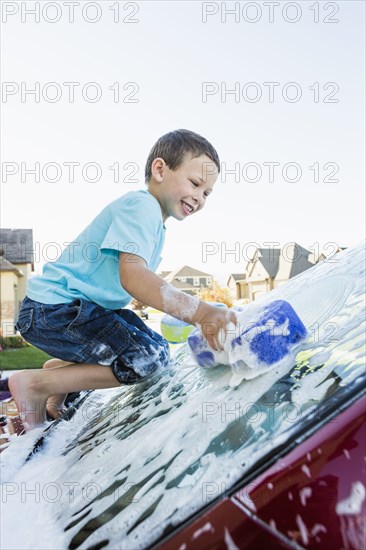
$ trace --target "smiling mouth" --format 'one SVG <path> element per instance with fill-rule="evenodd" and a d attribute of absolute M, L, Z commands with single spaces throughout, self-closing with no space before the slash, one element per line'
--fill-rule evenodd
<path fill-rule="evenodd" d="M 181 199 L 181 203 L 183 207 L 183 209 L 187 215 L 191 214 L 194 210 L 194 207 L 182 200 Z"/>

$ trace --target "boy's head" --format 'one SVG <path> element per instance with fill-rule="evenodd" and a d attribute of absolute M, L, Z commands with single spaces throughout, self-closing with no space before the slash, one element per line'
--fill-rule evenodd
<path fill-rule="evenodd" d="M 176 170 L 183 161 L 186 155 L 190 154 L 193 159 L 203 155 L 207 156 L 213 163 L 216 167 L 219 174 L 220 170 L 220 163 L 218 155 L 213 146 L 202 136 L 194 132 L 184 129 L 180 129 L 168 133 L 159 138 L 150 151 L 145 168 L 145 181 L 148 184 L 152 175 L 151 168 L 152 163 L 155 158 L 162 158 L 171 170 Z"/>
<path fill-rule="evenodd" d="M 158 201 L 161 207 L 164 221 L 170 216 L 181 220 L 203 208 L 207 197 L 212 191 L 220 169 L 220 163 L 218 155 L 213 146 L 203 137 L 193 132 L 186 130 L 176 130 L 162 136 L 154 145 L 147 160 L 145 171 L 146 182 L 150 191 Z"/>

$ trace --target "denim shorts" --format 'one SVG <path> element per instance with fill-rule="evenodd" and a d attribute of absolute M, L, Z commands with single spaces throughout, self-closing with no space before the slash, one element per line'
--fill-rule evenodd
<path fill-rule="evenodd" d="M 24 297 L 15 327 L 28 342 L 52 356 L 63 360 L 77 363 L 98 364 L 111 367 L 115 376 L 120 383 L 131 384 L 143 381 L 145 377 L 156 371 L 158 367 L 167 367 L 169 362 L 169 345 L 164 338 L 152 330 L 132 311 L 127 309 L 107 310 L 92 302 L 76 299 L 70 303 L 44 304 Z"/>

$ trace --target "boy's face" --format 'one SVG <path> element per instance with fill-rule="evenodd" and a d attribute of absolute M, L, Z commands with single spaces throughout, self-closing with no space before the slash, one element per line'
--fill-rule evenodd
<path fill-rule="evenodd" d="M 155 159 L 152 164 L 152 182 L 149 186 L 149 191 L 157 198 L 162 210 L 164 223 L 169 216 L 171 216 L 178 220 L 182 220 L 192 215 L 200 210 L 205 206 L 206 200 L 209 195 L 213 190 L 218 174 L 217 167 L 211 159 L 204 155 L 193 159 L 190 154 L 186 155 L 181 165 L 176 170 L 171 170 L 162 159 Z"/>

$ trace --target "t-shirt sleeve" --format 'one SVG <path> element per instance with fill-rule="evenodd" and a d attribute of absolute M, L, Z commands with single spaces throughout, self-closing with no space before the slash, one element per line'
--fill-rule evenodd
<path fill-rule="evenodd" d="M 120 252 L 124 252 L 142 257 L 148 266 L 152 257 L 156 243 L 159 224 L 161 220 L 160 208 L 149 197 L 143 196 L 138 196 L 129 198 L 119 206 L 117 213 L 113 217 L 108 230 L 101 244 L 101 252 L 110 255 L 118 256 Z"/>

